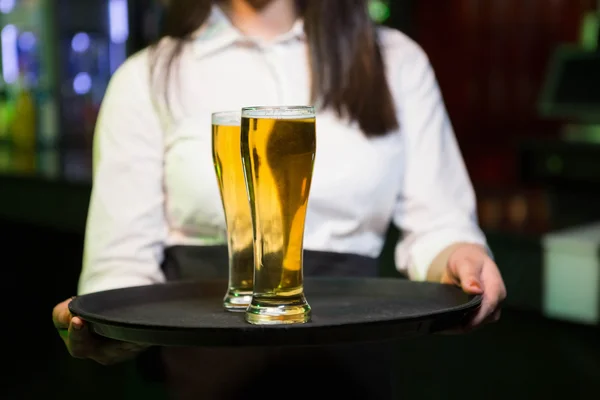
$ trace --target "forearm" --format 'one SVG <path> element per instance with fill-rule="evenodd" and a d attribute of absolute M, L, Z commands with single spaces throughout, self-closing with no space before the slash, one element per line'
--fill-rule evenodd
<path fill-rule="evenodd" d="M 447 266 L 447 264 L 451 254 L 459 247 L 464 243 L 456 243 L 449 246 L 444 249 L 437 255 L 429 266 L 427 275 L 426 280 L 432 282 L 440 282 L 443 274 Z"/>

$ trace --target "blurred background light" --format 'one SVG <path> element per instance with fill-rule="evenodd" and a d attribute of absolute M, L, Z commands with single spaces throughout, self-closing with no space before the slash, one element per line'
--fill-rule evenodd
<path fill-rule="evenodd" d="M 109 15 L 110 37 L 112 42 L 116 44 L 121 44 L 126 42 L 129 36 L 129 26 L 128 5 L 127 0 L 109 0 Z"/>
<path fill-rule="evenodd" d="M 15 0 L 0 0 L 0 13 L 7 14 L 13 11 L 13 10 L 15 6 Z"/>
<path fill-rule="evenodd" d="M 33 50 L 36 44 L 37 40 L 35 36 L 32 32 L 26 31 L 21 34 L 18 39 L 18 45 L 20 49 L 27 52 Z"/>
<path fill-rule="evenodd" d="M 387 1 L 377 0 L 371 0 L 369 3 L 369 12 L 371 17 L 374 21 L 378 23 L 382 23 L 386 21 L 390 16 L 390 9 L 389 5 Z"/>
<path fill-rule="evenodd" d="M 73 36 L 71 43 L 72 50 L 75 52 L 79 53 L 83 53 L 88 50 L 90 43 L 90 38 L 88 34 L 83 32 L 80 32 Z"/>
<path fill-rule="evenodd" d="M 18 34 L 18 30 L 15 25 L 9 24 L 4 27 L 0 34 L 2 51 L 2 69 L 4 81 L 7 83 L 14 83 L 18 80 L 19 76 L 18 50 L 17 46 Z"/>
<path fill-rule="evenodd" d="M 91 89 L 92 85 L 92 80 L 89 74 L 84 72 L 81 72 L 76 75 L 73 81 L 73 88 L 74 92 L 80 95 L 88 94 Z"/>

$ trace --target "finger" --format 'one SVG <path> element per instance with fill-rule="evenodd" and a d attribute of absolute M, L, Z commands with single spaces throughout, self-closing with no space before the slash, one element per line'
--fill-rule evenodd
<path fill-rule="evenodd" d="M 477 313 L 469 324 L 470 327 L 474 327 L 482 324 L 496 312 L 499 308 L 499 306 L 506 296 L 506 290 L 503 281 L 497 268 L 491 260 L 484 268 L 482 273 L 482 277 L 485 288 L 481 305 Z"/>
<path fill-rule="evenodd" d="M 71 355 L 77 358 L 87 358 L 94 353 L 97 346 L 96 341 L 92 334 L 90 333 L 88 328 L 79 317 L 74 317 L 71 322 L 68 333 L 68 348 Z"/>
<path fill-rule="evenodd" d="M 500 320 L 501 314 L 501 309 L 497 309 L 491 316 L 490 319 L 489 317 L 490 322 L 496 322 Z"/>
<path fill-rule="evenodd" d="M 482 272 L 482 278 L 486 286 L 488 281 L 496 290 L 495 294 L 497 298 L 497 303 L 502 303 L 505 299 L 507 295 L 507 291 L 502 277 L 498 268 L 496 264 L 490 259 L 487 262 Z"/>
<path fill-rule="evenodd" d="M 456 264 L 455 270 L 455 274 L 457 277 L 461 287 L 466 293 L 475 294 L 481 294 L 483 291 L 483 286 L 481 274 L 482 273 L 483 263 L 473 261 L 468 259 L 465 259 Z"/>
<path fill-rule="evenodd" d="M 83 320 L 79 317 L 75 316 L 71 318 L 71 325 L 73 326 L 74 330 L 79 331 L 83 328 L 84 324 Z"/>
<path fill-rule="evenodd" d="M 498 306 L 491 314 L 487 316 L 481 324 L 482 325 L 484 325 L 488 323 L 494 323 L 498 321 L 500 319 L 501 315 L 501 306 Z"/>
<path fill-rule="evenodd" d="M 482 302 L 478 310 L 471 320 L 467 325 L 467 328 L 473 328 L 483 323 L 496 309 L 497 304 L 495 299 L 493 298 L 493 294 L 491 289 L 486 289 Z"/>
<path fill-rule="evenodd" d="M 467 323 L 461 326 L 454 327 L 450 329 L 445 330 L 437 333 L 444 335 L 459 335 L 469 333 L 476 329 L 482 325 L 489 323 L 494 323 L 500 320 L 502 311 L 501 308 L 498 308 L 490 314 L 481 324 L 477 325 L 473 325 L 472 322 L 474 316 L 469 317 L 466 321 Z"/>
<path fill-rule="evenodd" d="M 492 314 L 487 316 L 481 323 L 474 323 L 476 324 L 470 323 L 464 328 L 462 329 L 462 333 L 469 333 L 477 330 L 490 323 L 495 323 L 499 321 L 501 316 L 501 311 L 500 309 L 496 309 Z"/>
<path fill-rule="evenodd" d="M 71 355 L 76 358 L 87 358 L 95 361 L 103 365 L 110 365 L 131 358 L 148 347 L 144 345 L 127 342 L 116 341 L 98 336 L 91 332 L 88 325 L 78 317 L 73 317 L 69 331 L 69 340 L 68 345 Z"/>
<path fill-rule="evenodd" d="M 68 329 L 69 327 L 72 316 L 69 310 L 68 305 L 72 299 L 68 299 L 55 306 L 53 310 L 52 317 L 54 325 L 57 329 Z"/>

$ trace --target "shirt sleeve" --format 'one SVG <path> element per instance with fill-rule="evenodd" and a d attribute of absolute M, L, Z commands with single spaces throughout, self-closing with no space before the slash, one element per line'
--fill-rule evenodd
<path fill-rule="evenodd" d="M 101 107 L 95 131 L 93 185 L 85 236 L 83 268 L 80 276 L 78 292 L 82 294 L 104 290 L 163 282 L 165 278 L 160 268 L 162 261 L 167 228 L 164 212 L 164 196 L 162 184 L 164 144 L 160 122 L 151 100 L 147 68 L 147 58 L 137 54 L 120 67 L 112 77 Z"/>
<path fill-rule="evenodd" d="M 401 89 L 399 105 L 399 122 L 405 145 L 405 174 L 394 216 L 394 222 L 403 235 L 395 250 L 395 259 L 398 270 L 407 274 L 413 280 L 425 280 L 430 264 L 441 251 L 454 243 L 463 242 L 486 245 L 486 240 L 477 223 L 475 195 L 469 178 L 430 62 L 423 50 L 415 44 L 414 53 L 401 72 Z"/>

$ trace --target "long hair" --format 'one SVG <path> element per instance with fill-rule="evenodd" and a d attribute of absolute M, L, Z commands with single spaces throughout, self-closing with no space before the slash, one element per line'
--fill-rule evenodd
<path fill-rule="evenodd" d="M 393 98 L 386 78 L 385 67 L 377 34 L 377 27 L 372 21 L 368 12 L 368 0 L 296 0 L 299 12 L 304 21 L 304 27 L 308 43 L 311 75 L 311 101 L 318 102 L 325 109 L 332 109 L 341 117 L 346 117 L 357 123 L 367 136 L 382 136 L 397 128 L 398 124 Z M 152 63 L 154 69 L 160 66 L 166 68 L 163 78 L 169 81 L 185 43 L 191 40 L 193 33 L 203 25 L 210 15 L 212 5 L 217 0 L 170 0 L 165 15 L 162 38 L 167 37 L 175 41 L 175 45 L 164 49 L 156 43 L 151 49 L 154 57 L 167 50 L 166 63 Z"/>

